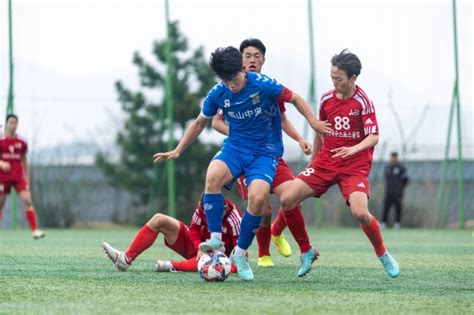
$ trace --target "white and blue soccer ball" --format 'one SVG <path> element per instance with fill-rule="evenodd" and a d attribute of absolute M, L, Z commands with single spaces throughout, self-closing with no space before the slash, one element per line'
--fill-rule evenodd
<path fill-rule="evenodd" d="M 227 278 L 231 271 L 231 264 L 230 260 L 223 252 L 217 251 L 212 251 L 210 252 L 203 253 L 198 262 L 198 271 L 201 278 L 207 281 L 214 282 L 218 282 L 223 281 Z"/>

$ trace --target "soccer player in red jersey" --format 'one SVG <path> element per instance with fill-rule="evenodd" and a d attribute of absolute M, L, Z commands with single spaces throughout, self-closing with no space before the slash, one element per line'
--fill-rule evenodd
<path fill-rule="evenodd" d="M 285 212 L 280 207 L 277 217 L 271 225 L 272 212 L 270 200 L 266 199 L 262 221 L 256 235 L 258 247 L 258 266 L 265 267 L 270 267 L 274 266 L 270 252 L 270 240 L 273 240 L 280 254 L 286 257 L 291 256 L 291 247 L 282 234 L 287 225 L 287 221 L 289 222 L 288 226 L 300 248 L 302 254 L 313 250 L 308 237 L 303 218 L 299 204 Z M 249 38 L 242 42 L 239 49 L 243 56 L 243 64 L 246 71 L 261 72 L 265 59 L 266 47 L 259 39 Z M 294 178 L 292 170 L 281 157 L 278 160 L 278 164 L 275 177 L 271 187 L 271 193 L 280 196 Z M 285 113 L 286 109 L 284 103 L 279 100 L 279 108 L 281 113 L 282 129 L 293 139 L 298 142 L 302 150 L 307 154 L 311 154 L 312 147 L 310 143 L 304 139 L 287 117 Z M 213 117 L 212 124 L 213 128 L 225 135 L 228 135 L 228 126 L 225 122 L 222 113 Z M 247 188 L 245 182 L 245 178 L 242 177 L 237 180 L 237 187 L 242 198 L 247 199 Z"/>
<path fill-rule="evenodd" d="M 202 252 L 199 252 L 199 244 L 210 237 L 202 199 L 197 205 L 189 227 L 175 218 L 159 213 L 155 214 L 139 231 L 131 243 L 127 251 L 123 252 L 116 249 L 106 242 L 102 242 L 102 247 L 107 255 L 112 261 L 117 269 L 121 271 L 126 271 L 137 257 L 154 243 L 159 233 L 163 233 L 165 245 L 186 259 L 183 261 L 171 261 L 157 260 L 154 270 L 158 272 L 177 271 L 192 272 L 197 271 L 197 264 Z M 240 232 L 241 210 L 230 200 L 226 198 L 224 207 L 223 228 L 222 240 L 224 244 L 222 250 L 228 257 L 235 246 Z M 236 272 L 236 267 L 232 264 L 232 272 Z"/>
<path fill-rule="evenodd" d="M 355 84 L 362 67 L 359 58 L 345 49 L 331 59 L 331 78 L 335 89 L 322 95 L 320 106 L 320 119 L 330 122 L 334 130 L 323 137 L 316 135 L 314 146 L 317 154 L 310 165 L 301 173 L 297 177 L 283 194 L 280 200 L 284 209 L 290 209 L 310 196 L 319 197 L 329 189 L 332 185 L 337 184 L 353 215 L 372 244 L 376 253 L 383 265 L 384 269 L 390 277 L 397 277 L 400 271 L 397 263 L 391 255 L 385 248 L 377 219 L 371 214 L 368 208 L 368 199 L 370 195 L 370 186 L 368 177 L 371 169 L 373 150 L 379 139 L 379 132 L 374 105 L 363 90 Z"/>
<path fill-rule="evenodd" d="M 33 234 L 33 239 L 38 239 L 44 237 L 45 233 L 38 228 L 37 216 L 32 203 L 31 195 L 28 184 L 29 180 L 29 167 L 26 155 L 28 148 L 27 141 L 16 134 L 18 123 L 18 117 L 14 114 L 8 114 L 6 118 L 6 132 L 0 140 L 0 221 L 2 218 L 3 210 L 7 194 L 9 194 L 12 186 L 14 187 L 23 203 L 26 217 Z"/>

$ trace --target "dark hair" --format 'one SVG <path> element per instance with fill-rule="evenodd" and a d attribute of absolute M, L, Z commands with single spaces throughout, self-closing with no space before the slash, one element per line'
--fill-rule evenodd
<path fill-rule="evenodd" d="M 344 70 L 349 78 L 350 78 L 354 75 L 358 76 L 360 74 L 362 67 L 361 63 L 358 57 L 347 49 L 345 49 L 338 54 L 337 54 L 332 57 L 331 62 L 332 66 L 335 66 L 340 69 Z"/>
<path fill-rule="evenodd" d="M 392 151 L 390 155 L 393 157 L 398 157 L 398 153 L 394 151 L 393 153 Z"/>
<path fill-rule="evenodd" d="M 254 47 L 258 49 L 262 54 L 264 57 L 266 52 L 266 48 L 265 46 L 259 39 L 253 38 L 249 38 L 242 41 L 242 43 L 240 45 L 240 52 L 243 53 L 243 50 L 248 47 Z"/>
<path fill-rule="evenodd" d="M 215 72 L 218 77 L 224 81 L 229 81 L 233 79 L 243 68 L 243 60 L 242 55 L 238 49 L 234 47 L 231 46 L 223 48 L 222 47 L 218 48 L 211 54 L 209 62 L 211 69 Z"/>
<path fill-rule="evenodd" d="M 7 121 L 11 118 L 15 118 L 18 122 L 18 116 L 12 113 L 8 114 L 7 114 L 5 122 L 9 122 Z"/>

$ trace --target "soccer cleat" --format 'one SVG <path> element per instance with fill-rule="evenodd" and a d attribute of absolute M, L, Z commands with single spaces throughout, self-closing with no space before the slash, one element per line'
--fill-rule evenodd
<path fill-rule="evenodd" d="M 173 266 L 170 261 L 167 261 L 157 260 L 155 264 L 155 271 L 158 272 L 176 272 L 176 270 Z"/>
<path fill-rule="evenodd" d="M 400 269 L 398 264 L 393 257 L 387 250 L 383 255 L 379 257 L 379 259 L 383 266 L 386 273 L 392 278 L 396 278 L 400 273 Z"/>
<path fill-rule="evenodd" d="M 130 266 L 125 256 L 125 253 L 118 250 L 113 247 L 109 244 L 103 241 L 102 246 L 102 247 L 104 251 L 108 257 L 114 264 L 115 267 L 120 271 L 126 271 Z"/>
<path fill-rule="evenodd" d="M 301 266 L 297 274 L 298 277 L 302 277 L 308 273 L 312 268 L 312 263 L 318 258 L 319 254 L 319 253 L 315 248 L 311 248 L 308 252 L 302 254 L 300 257 Z"/>
<path fill-rule="evenodd" d="M 33 239 L 37 240 L 38 239 L 45 237 L 45 233 L 42 231 L 38 229 L 36 229 L 32 232 L 33 238 Z"/>
<path fill-rule="evenodd" d="M 282 256 L 287 257 L 291 256 L 292 253 L 291 248 L 288 242 L 285 238 L 283 234 L 282 234 L 278 236 L 276 236 L 272 235 L 271 238 L 272 240 L 276 246 L 278 251 Z"/>
<path fill-rule="evenodd" d="M 234 255 L 232 252 L 231 257 L 231 261 L 236 265 L 238 274 L 241 279 L 245 281 L 252 281 L 254 278 L 253 272 L 248 261 L 247 257 L 243 255 Z"/>
<path fill-rule="evenodd" d="M 224 246 L 221 240 L 215 237 L 211 237 L 211 238 L 207 240 L 204 242 L 200 243 L 199 248 L 200 252 L 219 251 L 224 252 L 225 250 Z"/>
<path fill-rule="evenodd" d="M 271 256 L 260 256 L 262 257 L 258 257 L 258 266 L 261 267 L 274 267 L 274 264 L 271 258 Z"/>

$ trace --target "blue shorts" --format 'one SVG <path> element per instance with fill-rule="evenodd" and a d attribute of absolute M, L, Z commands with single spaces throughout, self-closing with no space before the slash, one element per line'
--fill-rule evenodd
<path fill-rule="evenodd" d="M 255 155 L 241 152 L 226 146 L 224 146 L 216 154 L 212 160 L 219 160 L 225 163 L 229 169 L 233 177 L 233 181 L 243 175 L 245 176 L 247 185 L 249 185 L 255 179 L 265 180 L 271 186 L 275 176 L 276 168 L 278 164 L 278 157 L 274 157 L 270 155 L 255 154 Z M 226 185 L 231 187 L 232 183 Z"/>

